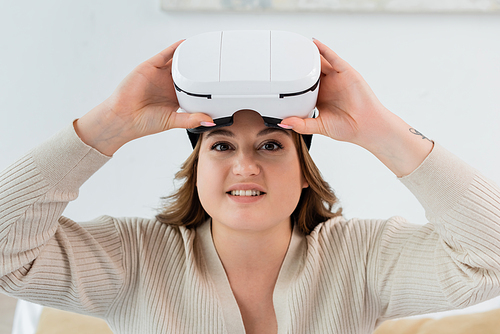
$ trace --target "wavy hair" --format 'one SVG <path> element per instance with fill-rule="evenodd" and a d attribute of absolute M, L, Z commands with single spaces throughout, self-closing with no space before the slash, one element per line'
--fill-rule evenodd
<path fill-rule="evenodd" d="M 338 199 L 329 185 L 323 178 L 319 170 L 312 159 L 301 135 L 292 131 L 299 159 L 301 170 L 309 186 L 303 189 L 297 206 L 291 216 L 292 220 L 304 234 L 308 234 L 319 224 L 327 220 L 342 214 L 342 208 L 332 212 L 334 206 L 338 205 Z M 181 181 L 181 185 L 172 195 L 162 198 L 166 201 L 162 211 L 156 216 L 157 220 L 163 223 L 174 226 L 184 226 L 188 228 L 196 228 L 210 217 L 202 206 L 196 189 L 198 160 L 202 138 L 200 137 L 195 148 L 176 174 L 175 179 Z"/>

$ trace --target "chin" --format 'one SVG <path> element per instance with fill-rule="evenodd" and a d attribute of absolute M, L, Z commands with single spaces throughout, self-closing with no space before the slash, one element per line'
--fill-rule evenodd
<path fill-rule="evenodd" d="M 277 219 L 269 222 L 266 218 L 270 217 L 264 217 L 261 215 L 244 215 L 246 216 L 226 217 L 219 219 L 213 218 L 213 221 L 218 222 L 228 228 L 239 231 L 259 232 L 275 228 L 283 224 L 290 222 L 290 217 L 283 219 Z"/>

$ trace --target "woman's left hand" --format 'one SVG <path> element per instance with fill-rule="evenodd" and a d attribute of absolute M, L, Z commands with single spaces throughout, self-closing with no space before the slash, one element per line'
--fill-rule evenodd
<path fill-rule="evenodd" d="M 377 125 L 374 121 L 389 116 L 390 112 L 382 105 L 361 75 L 345 61 L 339 57 L 336 53 L 320 42 L 316 40 L 314 42 L 317 46 L 321 55 L 321 80 L 317 103 L 317 108 L 319 112 L 319 117 L 312 119 L 303 119 L 296 117 L 285 118 L 281 124 L 292 126 L 296 132 L 303 133 L 321 134 L 332 138 L 336 140 L 350 142 L 363 146 L 369 133 L 375 130 L 373 127 Z"/>
<path fill-rule="evenodd" d="M 281 124 L 285 127 L 290 126 L 294 131 L 304 134 L 321 134 L 336 140 L 349 142 L 360 146 L 371 152 L 398 176 L 408 175 L 422 162 L 432 149 L 433 143 L 383 106 L 361 75 L 333 51 L 319 41 L 313 41 L 317 46 L 321 55 L 321 63 L 322 71 L 317 103 L 319 114 L 317 118 L 302 119 L 297 117 L 290 117 L 283 120 Z"/>

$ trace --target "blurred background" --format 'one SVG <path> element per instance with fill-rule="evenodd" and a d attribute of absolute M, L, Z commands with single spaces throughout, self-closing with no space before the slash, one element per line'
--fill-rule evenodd
<path fill-rule="evenodd" d="M 312 11 L 297 9 L 283 12 L 270 10 L 238 11 L 163 10 L 159 0 L 14 1 L 1 0 L 0 23 L 0 169 L 5 168 L 27 151 L 81 116 L 108 97 L 124 77 L 137 65 L 176 41 L 207 31 L 256 29 L 292 31 L 319 40 L 328 45 L 362 74 L 384 105 L 428 137 L 438 142 L 500 184 L 500 14 L 472 12 L 439 13 L 426 11 L 384 12 L 318 10 Z M 79 199 L 69 205 L 64 214 L 77 221 L 85 221 L 104 214 L 115 216 L 154 216 L 161 205 L 160 198 L 174 190 L 173 176 L 191 150 L 185 131 L 177 129 L 129 143 L 116 153 L 114 158 L 82 187 Z M 418 224 L 426 223 L 425 215 L 419 204 L 394 175 L 369 153 L 356 146 L 314 136 L 311 153 L 327 181 L 332 185 L 341 201 L 346 217 L 379 218 L 401 215 Z"/>

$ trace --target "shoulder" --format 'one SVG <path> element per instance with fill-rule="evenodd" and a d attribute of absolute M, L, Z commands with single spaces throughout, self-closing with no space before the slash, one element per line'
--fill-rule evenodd
<path fill-rule="evenodd" d="M 389 220 L 379 219 L 361 219 L 357 218 L 347 219 L 343 217 L 336 217 L 317 225 L 307 238 L 311 241 L 324 240 L 337 240 L 352 239 L 360 241 L 372 238 L 386 225 Z"/>
<path fill-rule="evenodd" d="M 168 246 L 177 247 L 191 243 L 194 238 L 195 230 L 182 227 L 173 226 L 160 222 L 154 218 L 128 217 L 115 217 L 103 215 L 91 221 L 80 223 L 83 227 L 96 236 L 103 238 L 110 238 L 117 237 L 121 240 L 124 250 L 131 251 L 139 251 L 150 250 L 155 248 Z"/>
<path fill-rule="evenodd" d="M 358 218 L 346 219 L 343 217 L 336 217 L 318 225 L 306 238 L 309 248 L 317 248 L 321 249 L 325 252 L 335 254 L 340 251 L 347 252 L 351 255 L 357 254 L 364 257 L 367 253 L 374 254 L 381 247 L 386 247 L 390 244 L 396 242 L 400 243 L 423 230 L 426 226 L 415 225 L 410 223 L 403 217 L 396 216 L 386 219 L 362 219 Z M 426 227 L 432 229 L 431 225 Z"/>
<path fill-rule="evenodd" d="M 355 218 L 347 219 L 340 216 L 331 219 L 317 225 L 310 235 L 313 239 L 317 239 L 319 237 L 338 237 L 361 236 L 364 238 L 378 237 L 382 234 L 389 233 L 390 230 L 398 230 L 406 231 L 410 233 L 416 229 L 420 228 L 423 226 L 410 223 L 406 218 L 399 216 L 395 216 L 385 219 L 373 219 Z"/>

